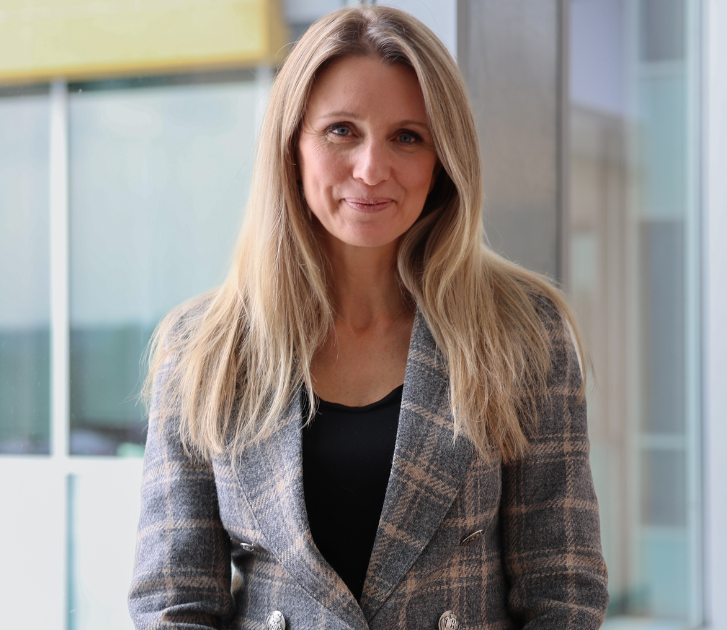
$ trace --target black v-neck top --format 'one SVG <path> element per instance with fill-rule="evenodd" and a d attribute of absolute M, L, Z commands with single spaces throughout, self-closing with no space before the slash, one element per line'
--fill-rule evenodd
<path fill-rule="evenodd" d="M 403 388 L 402 384 L 381 400 L 363 407 L 354 407 L 318 400 L 318 410 L 311 424 L 302 431 L 302 453 L 304 493 L 309 524 L 314 542 L 326 560 L 342 578 L 358 601 L 361 595 L 365 577 L 377 530 L 392 464 Z M 308 400 L 304 394 L 303 419 L 307 418 Z"/>

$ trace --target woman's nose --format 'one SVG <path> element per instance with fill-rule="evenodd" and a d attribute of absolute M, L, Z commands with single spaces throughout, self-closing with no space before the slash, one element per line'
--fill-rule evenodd
<path fill-rule="evenodd" d="M 391 157 L 385 142 L 381 142 L 374 140 L 370 140 L 359 148 L 356 154 L 353 170 L 353 177 L 369 186 L 373 186 L 389 179 L 391 172 Z"/>

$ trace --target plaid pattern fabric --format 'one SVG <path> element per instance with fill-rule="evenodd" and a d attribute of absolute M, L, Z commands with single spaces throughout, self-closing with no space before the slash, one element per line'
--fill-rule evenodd
<path fill-rule="evenodd" d="M 551 304 L 542 303 L 554 350 L 549 400 L 540 401 L 540 422 L 526 459 L 510 465 L 483 462 L 465 438 L 454 439 L 445 365 L 422 315 L 417 313 L 411 338 L 393 466 L 360 605 L 317 550 L 308 529 L 302 483 L 300 398 L 293 399 L 274 436 L 247 449 L 236 461 L 221 457 L 208 464 L 186 458 L 171 422 L 160 432 L 152 410 L 146 456 L 136 563 L 129 606 L 137 628 L 224 628 L 265 629 L 267 616 L 276 609 L 284 614 L 288 629 L 436 629 L 442 612 L 453 611 L 462 629 L 582 630 L 600 628 L 608 601 L 606 571 L 600 548 L 598 511 L 589 468 L 585 404 L 578 401 L 581 373 L 571 338 Z M 230 584 L 230 558 L 235 566 L 235 577 Z"/>

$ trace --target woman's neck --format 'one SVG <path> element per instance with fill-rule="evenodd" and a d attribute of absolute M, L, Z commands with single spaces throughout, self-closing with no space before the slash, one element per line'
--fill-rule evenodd
<path fill-rule="evenodd" d="M 398 277 L 396 257 L 397 248 L 395 243 L 383 248 L 373 248 L 353 247 L 336 241 L 328 248 L 333 276 L 333 297 L 336 316 L 339 325 L 343 324 L 353 332 L 367 329 L 378 324 L 397 321 L 404 317 L 409 317 L 414 305 L 402 289 Z"/>
<path fill-rule="evenodd" d="M 335 310 L 334 330 L 316 352 L 311 363 L 311 374 L 314 390 L 322 399 L 351 406 L 362 406 L 379 400 L 404 382 L 414 311 L 414 303 L 401 288 L 396 267 L 396 244 L 386 248 L 356 248 L 337 242 L 327 250 L 333 275 L 333 306 Z"/>

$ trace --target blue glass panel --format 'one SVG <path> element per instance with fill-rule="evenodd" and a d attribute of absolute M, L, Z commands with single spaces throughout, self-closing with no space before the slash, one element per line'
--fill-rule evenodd
<path fill-rule="evenodd" d="M 50 360 L 49 331 L 49 105 L 47 93 L 22 94 L 23 90 L 15 90 L 22 93 L 0 95 L 0 453 L 49 453 L 49 422 Z"/>

